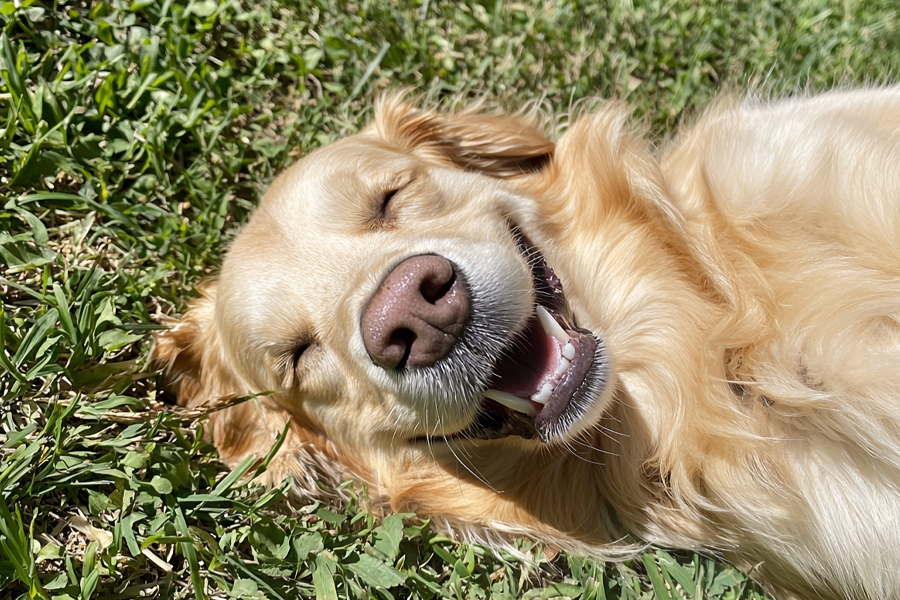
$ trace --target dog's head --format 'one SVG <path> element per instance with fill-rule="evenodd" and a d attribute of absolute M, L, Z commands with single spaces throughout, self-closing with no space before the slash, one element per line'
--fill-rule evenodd
<path fill-rule="evenodd" d="M 222 272 L 176 327 L 159 336 L 154 357 L 168 368 L 170 384 L 182 404 L 194 404 L 222 396 L 270 391 L 273 395 L 226 411 L 212 422 L 217 445 L 224 458 L 233 463 L 252 451 L 262 454 L 287 417 L 303 451 L 319 455 L 314 478 L 328 471 L 354 474 L 388 490 L 402 471 L 440 462 L 445 451 L 509 448 L 546 459 L 554 448 L 570 443 L 599 421 L 612 393 L 610 361 L 601 331 L 570 308 L 564 285 L 551 266 L 560 251 L 545 224 L 548 211 L 561 210 L 548 195 L 548 181 L 554 181 L 554 145 L 524 117 L 464 113 L 450 115 L 418 110 L 400 100 L 382 102 L 374 124 L 362 132 L 315 151 L 277 179 L 227 253 Z M 283 474 L 307 468 L 295 457 Z"/>

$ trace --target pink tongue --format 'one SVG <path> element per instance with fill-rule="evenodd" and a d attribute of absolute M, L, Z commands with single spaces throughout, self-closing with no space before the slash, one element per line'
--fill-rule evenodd
<path fill-rule="evenodd" d="M 538 392 L 545 381 L 549 380 L 558 365 L 560 353 L 558 340 L 546 334 L 536 316 L 531 319 L 526 330 L 518 339 L 510 354 L 503 358 L 495 369 L 495 375 L 489 386 L 494 389 L 511 393 L 526 399 Z"/>

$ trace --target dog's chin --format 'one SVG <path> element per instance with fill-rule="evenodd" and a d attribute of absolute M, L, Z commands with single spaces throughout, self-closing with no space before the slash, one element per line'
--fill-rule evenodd
<path fill-rule="evenodd" d="M 610 362 L 601 336 L 578 326 L 565 298 L 562 284 L 536 247 L 514 228 L 513 233 L 519 249 L 531 270 L 534 302 L 520 308 L 514 319 L 508 306 L 484 306 L 486 295 L 473 288 L 473 302 L 480 307 L 449 357 L 425 372 L 405 374 L 418 381 L 423 395 L 438 404 L 449 403 L 468 415 L 435 429 L 427 438 L 494 440 L 514 436 L 550 444 L 571 440 L 596 424 L 602 416 L 609 398 Z"/>

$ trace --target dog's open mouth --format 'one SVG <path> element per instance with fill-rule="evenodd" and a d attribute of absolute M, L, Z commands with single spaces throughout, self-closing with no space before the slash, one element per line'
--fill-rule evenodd
<path fill-rule="evenodd" d="M 476 420 L 456 437 L 491 439 L 513 435 L 550 442 L 566 433 L 582 420 L 592 405 L 599 399 L 607 384 L 608 362 L 603 342 L 588 331 L 577 327 L 564 295 L 562 284 L 539 251 L 518 232 L 514 230 L 520 250 L 531 267 L 536 300 L 533 314 L 526 327 L 513 342 L 496 366 L 488 389 L 483 392 L 484 402 Z"/>

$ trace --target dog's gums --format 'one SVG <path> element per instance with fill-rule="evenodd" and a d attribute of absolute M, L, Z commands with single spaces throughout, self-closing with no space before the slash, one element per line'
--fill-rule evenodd
<path fill-rule="evenodd" d="M 418 109 L 398 96 L 379 102 L 372 126 L 314 151 L 278 177 L 231 245 L 219 276 L 205 286 L 179 324 L 159 335 L 153 353 L 179 403 L 195 407 L 222 398 L 271 392 L 209 415 L 220 458 L 233 467 L 251 455 L 266 457 L 281 432 L 283 442 L 260 478 L 272 485 L 293 477 L 298 495 L 320 499 L 349 479 L 366 486 L 373 511 L 415 513 L 460 538 L 500 546 L 522 535 L 599 559 L 621 560 L 653 544 L 719 556 L 745 570 L 780 600 L 884 600 L 900 598 L 900 157 L 900 88 L 882 88 L 777 101 L 722 102 L 671 142 L 653 145 L 633 129 L 622 106 L 606 103 L 570 122 L 556 142 L 543 133 L 557 118 Z"/>

